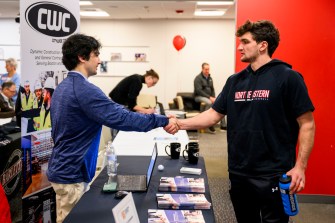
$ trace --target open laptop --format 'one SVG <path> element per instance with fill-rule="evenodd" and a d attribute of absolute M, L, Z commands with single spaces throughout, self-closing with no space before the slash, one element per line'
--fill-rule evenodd
<path fill-rule="evenodd" d="M 143 191 L 144 192 L 148 190 L 149 185 L 153 171 L 156 161 L 158 153 L 157 147 L 157 143 L 155 143 L 151 158 L 146 175 L 117 175 L 117 188 L 115 188 L 119 191 L 126 191 L 139 192 Z"/>
<path fill-rule="evenodd" d="M 157 103 L 159 107 L 160 113 L 162 115 L 166 115 L 165 112 L 165 110 L 162 103 L 158 102 Z"/>

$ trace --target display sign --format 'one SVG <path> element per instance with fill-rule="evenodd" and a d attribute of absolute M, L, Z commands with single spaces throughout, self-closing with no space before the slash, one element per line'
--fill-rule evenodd
<path fill-rule="evenodd" d="M 23 180 L 23 210 L 24 222 L 55 222 L 55 216 L 54 212 L 55 200 L 53 191 L 47 178 L 46 173 L 53 146 L 53 142 L 51 136 L 51 127 L 50 111 L 52 96 L 59 83 L 67 76 L 67 71 L 62 62 L 62 45 L 69 36 L 79 31 L 80 20 L 79 11 L 79 0 L 67 1 L 69 0 L 46 1 L 26 0 L 20 2 L 20 27 L 21 49 L 21 87 L 20 87 L 22 107 L 22 117 L 21 121 L 22 139 L 23 163 L 21 163 Z"/>
<path fill-rule="evenodd" d="M 112 210 L 115 222 L 118 223 L 140 223 L 138 216 L 137 211 L 132 194 L 130 191 L 129 194 L 120 201 Z"/>

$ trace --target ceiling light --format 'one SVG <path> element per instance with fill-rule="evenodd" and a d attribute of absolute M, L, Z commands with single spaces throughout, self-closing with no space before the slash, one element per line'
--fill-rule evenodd
<path fill-rule="evenodd" d="M 226 5 L 233 5 L 234 3 L 234 1 L 218 1 L 208 2 L 200 1 L 202 2 L 197 2 L 197 5 L 204 5 L 211 6 Z"/>
<path fill-rule="evenodd" d="M 110 16 L 107 12 L 103 11 L 80 11 L 80 16 L 86 17 L 84 16 L 91 17 L 106 17 Z"/>
<path fill-rule="evenodd" d="M 225 11 L 221 10 L 198 10 L 194 12 L 194 15 L 197 16 L 220 16 L 224 15 Z"/>
<path fill-rule="evenodd" d="M 89 1 L 80 1 L 79 4 L 81 6 L 93 5 L 93 3 Z"/>

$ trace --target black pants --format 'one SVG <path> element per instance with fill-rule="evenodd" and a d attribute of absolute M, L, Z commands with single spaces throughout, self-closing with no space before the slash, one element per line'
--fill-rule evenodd
<path fill-rule="evenodd" d="M 279 188 L 279 176 L 273 177 L 252 178 L 233 174 L 229 174 L 231 186 L 229 193 L 232 201 L 237 220 L 240 223 L 287 223 L 289 220 L 289 216 L 285 215 Z"/>

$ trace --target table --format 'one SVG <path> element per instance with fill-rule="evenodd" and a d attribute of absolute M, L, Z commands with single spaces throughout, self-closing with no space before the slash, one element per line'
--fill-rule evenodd
<path fill-rule="evenodd" d="M 208 201 L 212 203 L 210 195 L 206 170 L 203 157 L 200 157 L 197 165 L 191 165 L 182 158 L 173 160 L 166 156 L 158 156 L 148 191 L 139 193 L 133 193 L 133 196 L 140 221 L 144 223 L 147 222 L 147 209 L 157 209 L 156 193 L 159 193 L 158 189 L 160 176 L 169 176 L 202 177 L 204 178 L 206 183 L 205 185 L 206 191 L 205 195 Z M 115 222 L 112 212 L 112 208 L 121 200 L 114 199 L 114 193 L 103 193 L 102 190 L 104 184 L 108 178 L 105 168 L 92 184 L 90 190 L 86 192 L 64 221 L 64 223 L 97 223 L 111 223 Z M 145 174 L 149 163 L 150 157 L 148 156 L 119 156 L 118 160 L 120 164 L 118 174 Z M 179 169 L 183 166 L 201 168 L 203 173 L 200 175 L 179 174 Z M 209 210 L 202 210 L 206 222 L 211 223 L 215 222 L 213 207 Z M 160 163 L 166 168 L 162 171 L 158 171 L 157 167 Z"/>

